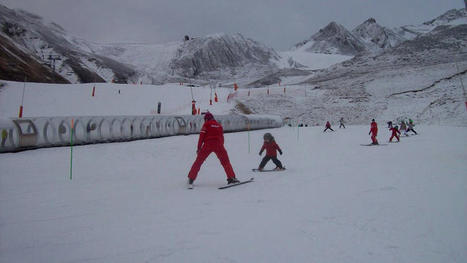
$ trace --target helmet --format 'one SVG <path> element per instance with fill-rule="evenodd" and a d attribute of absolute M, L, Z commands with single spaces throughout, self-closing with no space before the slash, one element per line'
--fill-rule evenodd
<path fill-rule="evenodd" d="M 204 120 L 206 121 L 214 119 L 213 115 L 209 112 L 206 112 L 204 116 Z"/>
<path fill-rule="evenodd" d="M 269 140 L 270 141 L 274 139 L 274 138 L 271 133 L 265 133 L 263 136 L 264 140 Z"/>

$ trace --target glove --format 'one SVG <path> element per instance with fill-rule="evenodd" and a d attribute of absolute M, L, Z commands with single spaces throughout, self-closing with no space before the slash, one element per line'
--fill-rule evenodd
<path fill-rule="evenodd" d="M 280 149 L 279 151 L 280 155 L 282 155 L 282 151 Z"/>
<path fill-rule="evenodd" d="M 200 149 L 197 149 L 196 152 L 198 155 L 200 151 Z"/>
<path fill-rule="evenodd" d="M 369 133 L 370 136 L 371 132 L 371 130 Z"/>
<path fill-rule="evenodd" d="M 260 157 L 262 154 L 262 152 L 259 152 Z"/>

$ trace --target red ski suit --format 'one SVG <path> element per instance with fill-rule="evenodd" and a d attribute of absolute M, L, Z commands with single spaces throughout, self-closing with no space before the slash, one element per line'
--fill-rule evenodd
<path fill-rule="evenodd" d="M 282 152 L 280 148 L 275 141 L 269 142 L 267 142 L 265 141 L 260 151 L 260 155 L 265 149 L 266 151 L 266 156 L 275 157 L 277 157 L 277 151 Z"/>
<path fill-rule="evenodd" d="M 228 155 L 224 147 L 224 143 L 223 128 L 216 120 L 212 119 L 205 122 L 200 132 L 197 150 L 197 157 L 190 170 L 188 177 L 194 181 L 196 178 L 201 166 L 204 162 L 207 157 L 213 152 L 215 153 L 223 166 L 227 176 L 227 178 L 234 178 L 235 174 L 231 165 L 229 159 Z"/>
<path fill-rule="evenodd" d="M 374 120 L 372 123 L 371 121 L 371 126 L 370 131 L 371 135 L 371 139 L 373 143 L 378 143 L 376 137 L 377 137 L 378 129 L 377 124 Z"/>
<path fill-rule="evenodd" d="M 400 131 L 399 130 L 395 128 L 391 128 L 390 131 L 392 131 L 392 134 L 389 141 L 392 142 L 392 140 L 395 136 L 397 140 L 400 141 L 400 139 L 398 135 L 399 133 L 400 135 Z"/>

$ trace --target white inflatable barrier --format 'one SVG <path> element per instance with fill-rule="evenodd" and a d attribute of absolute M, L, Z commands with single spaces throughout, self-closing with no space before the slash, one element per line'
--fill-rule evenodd
<path fill-rule="evenodd" d="M 49 117 L 24 118 L 0 120 L 0 132 L 1 137 L 0 152 L 12 152 L 36 148 L 60 146 L 69 146 L 73 140 L 73 145 L 127 141 L 179 135 L 195 134 L 199 132 L 204 122 L 203 116 L 183 115 L 176 116 L 159 115 L 155 116 L 95 116 Z M 216 120 L 222 124 L 225 132 L 231 132 L 282 127 L 283 121 L 279 116 L 259 115 L 215 115 Z M 72 120 L 73 122 L 73 139 L 71 136 Z"/>

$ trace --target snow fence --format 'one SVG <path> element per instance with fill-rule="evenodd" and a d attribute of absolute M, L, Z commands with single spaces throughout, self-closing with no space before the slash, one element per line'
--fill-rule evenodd
<path fill-rule="evenodd" d="M 172 116 L 164 115 L 158 116 L 85 116 L 51 117 L 20 118 L 0 120 L 0 127 L 1 137 L 0 152 L 12 152 L 36 148 L 62 146 L 79 145 L 98 143 L 118 142 L 181 135 L 195 134 L 199 132 L 204 122 L 203 116 L 183 115 Z M 284 121 L 278 116 L 264 115 L 215 115 L 216 120 L 222 124 L 225 132 L 232 132 L 281 127 Z"/>

